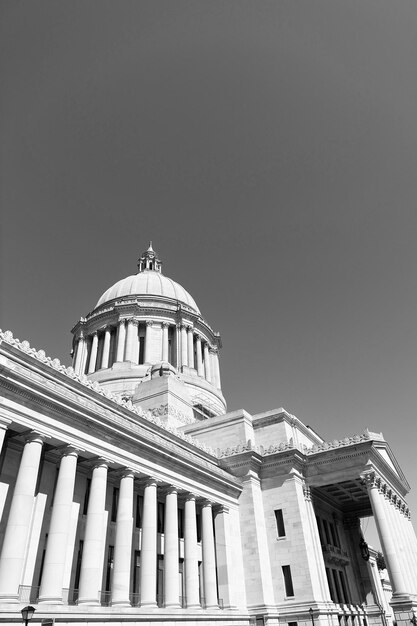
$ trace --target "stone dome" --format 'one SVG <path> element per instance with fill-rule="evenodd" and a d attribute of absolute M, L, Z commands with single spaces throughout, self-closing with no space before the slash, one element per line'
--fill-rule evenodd
<path fill-rule="evenodd" d="M 150 269 L 141 271 L 137 274 L 129 276 L 121 280 L 105 291 L 98 301 L 95 308 L 99 307 L 105 303 L 118 298 L 133 296 L 157 296 L 175 300 L 189 307 L 198 314 L 201 314 L 195 301 L 192 297 L 183 287 L 173 280 L 156 271 Z"/>

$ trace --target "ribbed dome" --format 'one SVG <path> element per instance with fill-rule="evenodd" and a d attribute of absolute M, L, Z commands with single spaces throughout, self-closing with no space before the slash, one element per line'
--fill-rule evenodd
<path fill-rule="evenodd" d="M 160 272 L 151 270 L 146 270 L 138 273 L 139 274 L 129 276 L 119 281 L 105 292 L 97 302 L 96 308 L 111 300 L 128 296 L 160 296 L 176 300 L 192 308 L 196 313 L 201 314 L 194 300 L 188 292 L 180 285 L 173 280 L 161 274 Z"/>

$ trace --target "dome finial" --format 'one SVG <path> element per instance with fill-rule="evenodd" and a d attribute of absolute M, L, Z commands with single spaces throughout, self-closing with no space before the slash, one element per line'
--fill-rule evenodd
<path fill-rule="evenodd" d="M 162 267 L 162 263 L 158 257 L 153 249 L 152 244 L 150 240 L 148 249 L 146 250 L 138 260 L 138 272 L 142 272 L 148 270 L 160 272 Z"/>

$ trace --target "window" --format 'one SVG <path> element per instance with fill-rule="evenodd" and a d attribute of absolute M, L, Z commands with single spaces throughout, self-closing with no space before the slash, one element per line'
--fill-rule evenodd
<path fill-rule="evenodd" d="M 323 519 L 323 526 L 325 535 L 326 543 L 330 545 L 332 544 L 332 542 L 330 536 L 328 523 L 326 519 Z"/>
<path fill-rule="evenodd" d="M 323 536 L 323 532 L 322 528 L 321 519 L 317 516 L 316 515 L 316 520 L 319 534 L 321 546 L 322 545 L 325 543 Z"/>
<path fill-rule="evenodd" d="M 331 575 L 329 568 L 326 567 L 326 574 L 329 588 L 331 600 L 336 603 L 337 601 L 337 599 L 334 592 L 333 583 Z"/>
<path fill-rule="evenodd" d="M 113 489 L 112 503 L 111 516 L 111 521 L 116 523 L 119 494 L 119 488 L 115 487 Z"/>
<path fill-rule="evenodd" d="M 276 525 L 277 529 L 278 537 L 285 537 L 286 535 L 284 522 L 283 517 L 283 513 L 282 509 L 279 509 L 274 511 L 275 515 Z"/>
<path fill-rule="evenodd" d="M 86 488 L 84 500 L 83 509 L 83 513 L 84 515 L 87 514 L 89 498 L 91 486 L 91 479 L 89 478 L 87 478 L 86 484 Z"/>
<path fill-rule="evenodd" d="M 143 364 L 144 362 L 144 356 L 145 342 L 145 338 L 144 336 L 140 336 L 139 339 L 139 364 Z"/>
<path fill-rule="evenodd" d="M 291 573 L 291 569 L 289 565 L 284 565 L 286 566 L 282 566 L 282 570 L 283 574 L 285 589 L 285 596 L 290 597 L 294 596 L 294 592 Z"/>
<path fill-rule="evenodd" d="M 182 509 L 178 509 L 178 537 L 180 538 L 184 538 L 184 510 Z"/>
<path fill-rule="evenodd" d="M 336 547 L 340 548 L 339 540 L 336 527 L 334 523 L 330 522 L 329 523 L 331 533 L 332 541 L 332 545 L 336 546 Z"/>
<path fill-rule="evenodd" d="M 157 532 L 160 533 L 164 533 L 164 519 L 165 507 L 164 503 L 160 502 L 158 502 L 157 507 Z"/>
<path fill-rule="evenodd" d="M 290 622 L 289 621 L 288 626 L 298 626 L 298 623 L 296 622 Z"/>
<path fill-rule="evenodd" d="M 74 589 L 78 590 L 79 586 L 80 576 L 81 570 L 81 566 L 83 551 L 83 540 L 80 540 L 79 544 L 79 548 L 77 557 L 76 570 L 74 585 Z"/>
<path fill-rule="evenodd" d="M 333 569 L 332 571 L 335 593 L 337 600 L 338 603 L 343 603 L 343 599 L 341 593 L 340 587 L 338 574 L 337 570 Z"/>
<path fill-rule="evenodd" d="M 142 528 L 142 524 L 143 504 L 143 496 L 141 495 L 137 495 L 136 502 L 136 520 L 135 524 L 136 528 Z"/>
<path fill-rule="evenodd" d="M 111 589 L 111 576 L 113 567 L 114 557 L 114 546 L 109 545 L 108 549 L 107 562 L 106 574 L 105 591 L 110 591 Z"/>
<path fill-rule="evenodd" d="M 134 556 L 134 560 L 133 565 L 134 565 L 133 574 L 133 593 L 134 595 L 132 604 L 135 606 L 137 605 L 139 600 L 140 586 L 140 551 L 135 550 Z"/>
<path fill-rule="evenodd" d="M 197 537 L 197 542 L 200 542 L 201 540 L 201 515 L 202 514 L 198 513 L 196 515 L 196 519 Z"/>
<path fill-rule="evenodd" d="M 345 604 L 349 604 L 350 602 L 349 593 L 348 593 L 346 577 L 345 576 L 345 572 L 339 570 L 339 576 L 342 590 L 344 598 L 344 602 Z"/>

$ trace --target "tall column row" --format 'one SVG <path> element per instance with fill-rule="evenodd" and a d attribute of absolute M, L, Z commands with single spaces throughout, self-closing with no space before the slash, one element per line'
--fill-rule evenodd
<path fill-rule="evenodd" d="M 415 574 L 417 563 L 417 543 L 414 532 L 406 516 L 402 513 L 397 505 L 397 497 L 392 494 L 382 480 L 373 471 L 364 475 L 364 480 L 367 486 L 370 501 L 376 525 L 392 586 L 394 597 L 406 597 L 417 592 Z"/>
<path fill-rule="evenodd" d="M 145 607 L 157 607 L 157 599 L 158 525 L 157 521 L 158 495 L 164 498 L 165 510 L 163 550 L 164 566 L 164 607 L 180 607 L 180 593 L 178 511 L 178 489 L 172 486 L 158 489 L 158 480 L 149 477 L 144 486 L 140 562 L 140 604 Z M 34 433 L 26 438 L 10 508 L 0 560 L 0 602 L 18 602 L 21 579 L 31 527 L 34 501 L 44 439 L 41 435 Z M 62 604 L 65 572 L 67 571 L 74 490 L 77 469 L 78 451 L 70 445 L 62 449 L 44 557 L 39 599 L 39 603 Z M 196 506 L 196 495 L 187 494 L 184 505 L 184 585 L 185 601 L 188 608 L 200 607 L 202 601 L 207 608 L 218 607 L 215 536 L 214 538 L 212 504 L 204 500 L 201 507 L 201 551 L 198 544 Z M 105 548 L 107 519 L 106 501 L 108 462 L 99 458 L 92 470 L 78 585 L 78 604 L 99 605 L 103 576 L 103 560 Z M 115 531 L 111 601 L 113 605 L 130 606 L 134 497 L 134 471 L 128 468 L 121 472 Z M 200 599 L 199 566 L 202 560 L 203 588 Z"/>
<path fill-rule="evenodd" d="M 106 327 L 101 336 L 97 331 L 92 334 L 87 341 L 84 336 L 80 336 L 77 342 L 74 358 L 74 369 L 79 375 L 85 372 L 91 374 L 100 369 L 106 369 L 116 362 L 148 363 L 173 360 L 173 365 L 184 366 L 197 370 L 197 374 L 213 384 L 216 388 L 221 389 L 218 349 L 209 345 L 190 325 L 182 324 L 178 327 L 177 339 L 178 345 L 177 359 L 170 359 L 169 340 L 169 323 L 148 321 L 144 324 L 134 318 L 119 320 L 115 335 L 114 344 L 111 355 L 112 327 Z M 160 330 L 159 335 L 153 333 L 153 327 Z M 143 337 L 143 345 L 141 354 L 141 333 Z"/>

